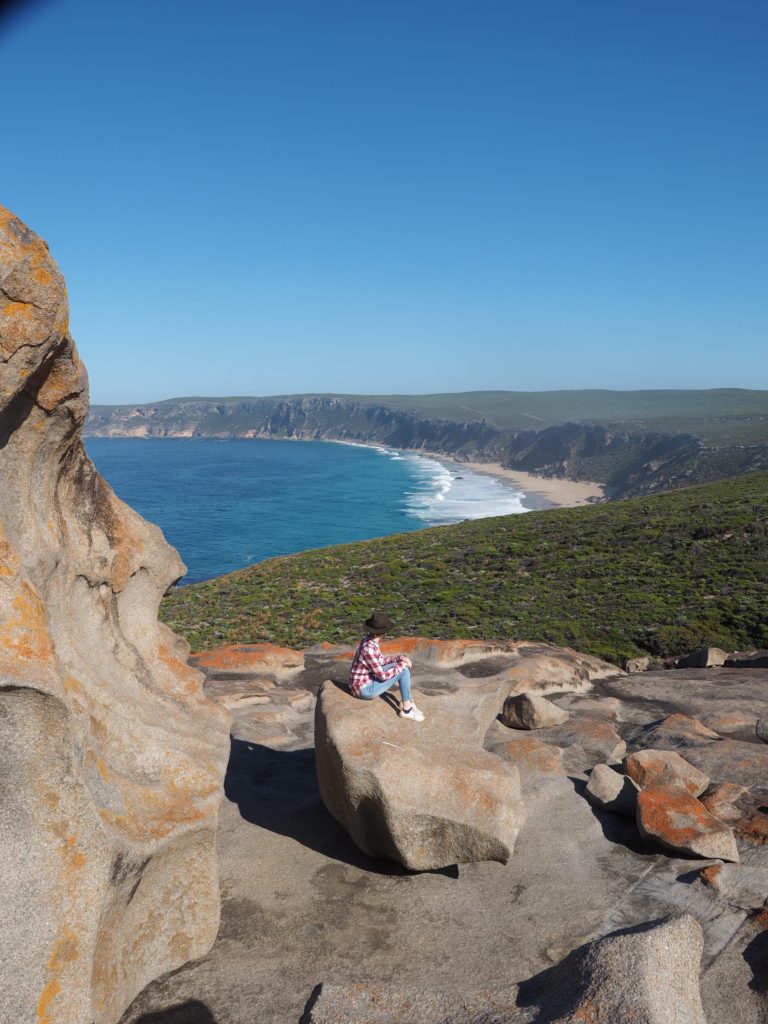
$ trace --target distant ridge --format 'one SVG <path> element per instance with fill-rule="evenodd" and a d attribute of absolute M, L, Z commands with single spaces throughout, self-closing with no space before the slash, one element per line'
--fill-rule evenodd
<path fill-rule="evenodd" d="M 450 394 L 381 396 L 314 394 L 263 397 L 179 398 L 138 405 L 91 406 L 85 434 L 95 436 L 334 439 L 362 441 L 435 452 L 463 460 L 495 462 L 531 473 L 603 482 L 610 498 L 630 497 L 768 468 L 768 392 L 739 389 L 677 390 L 642 391 L 583 390 L 540 392 L 481 391 Z"/>

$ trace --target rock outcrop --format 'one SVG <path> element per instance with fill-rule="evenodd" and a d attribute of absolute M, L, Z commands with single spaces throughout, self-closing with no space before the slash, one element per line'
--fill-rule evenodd
<path fill-rule="evenodd" d="M 518 769 L 482 748 L 482 737 L 501 704 L 503 688 L 499 683 L 477 681 L 464 689 L 437 696 L 419 695 L 419 702 L 427 717 L 423 723 L 403 722 L 386 699 L 357 700 L 343 688 L 328 680 L 319 691 L 315 720 L 316 767 L 321 795 L 327 809 L 368 856 L 393 859 L 413 870 L 426 870 L 488 859 L 507 863 L 523 819 Z"/>
<path fill-rule="evenodd" d="M 82 446 L 81 431 L 88 407 L 86 374 L 69 333 L 66 286 L 46 244 L 9 212 L 0 208 L 0 801 L 0 853 L 4 914 L 0 938 L 0 1020 L 45 1024 L 114 1024 L 138 991 L 158 976 L 206 953 L 215 938 L 220 916 L 215 831 L 228 746 L 228 714 L 203 696 L 200 674 L 186 666 L 187 644 L 156 620 L 160 598 L 186 570 L 157 527 L 147 523 L 117 498 L 95 470 Z"/>

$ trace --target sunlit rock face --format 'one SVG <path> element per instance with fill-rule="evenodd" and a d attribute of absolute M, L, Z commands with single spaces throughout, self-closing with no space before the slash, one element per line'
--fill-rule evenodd
<path fill-rule="evenodd" d="M 202 696 L 201 675 L 186 665 L 187 644 L 156 620 L 160 598 L 185 567 L 159 531 L 119 500 L 98 474 L 84 451 L 80 434 L 88 406 L 87 377 L 68 330 L 68 305 L 64 281 L 44 242 L 0 206 L 0 856 L 4 920 L 0 933 L 0 1020 L 44 1024 L 111 1024 L 146 983 L 209 950 L 219 926 L 219 898 L 215 838 L 228 746 L 228 713 Z"/>

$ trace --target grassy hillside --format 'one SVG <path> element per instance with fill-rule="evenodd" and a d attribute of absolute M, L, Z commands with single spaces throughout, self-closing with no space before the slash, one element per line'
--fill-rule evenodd
<path fill-rule="evenodd" d="M 375 606 L 386 610 L 397 623 L 399 632 L 443 637 L 524 638 L 564 644 L 616 661 L 642 653 L 679 654 L 705 642 L 731 649 L 768 645 L 768 605 L 765 598 L 768 561 L 768 473 L 756 473 L 735 479 L 619 503 L 486 519 L 277 558 L 206 583 L 180 588 L 162 602 L 161 617 L 199 649 L 226 642 L 267 640 L 299 648 L 324 640 L 350 642 L 358 637 L 361 622 Z"/>

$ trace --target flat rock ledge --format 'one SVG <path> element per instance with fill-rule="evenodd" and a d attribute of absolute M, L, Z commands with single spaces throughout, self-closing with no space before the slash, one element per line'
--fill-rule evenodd
<path fill-rule="evenodd" d="M 563 962 L 515 988 L 498 992 L 474 992 L 456 999 L 428 989 L 411 990 L 392 985 L 372 984 L 322 985 L 309 1009 L 308 1024 L 521 1024 L 706 1024 L 699 985 L 699 974 L 703 943 L 702 928 L 691 915 L 681 915 L 608 935 L 571 954 Z"/>
<path fill-rule="evenodd" d="M 363 852 L 374 858 L 390 858 L 413 870 L 432 870 L 463 863 L 490 860 L 508 862 L 524 817 L 518 770 L 514 765 L 482 748 L 482 737 L 503 702 L 503 683 L 476 682 L 464 690 L 436 696 L 418 695 L 427 719 L 422 723 L 403 721 L 387 699 L 358 700 L 332 681 L 325 681 L 319 690 L 315 719 L 316 768 L 321 796 L 327 808 Z"/>

